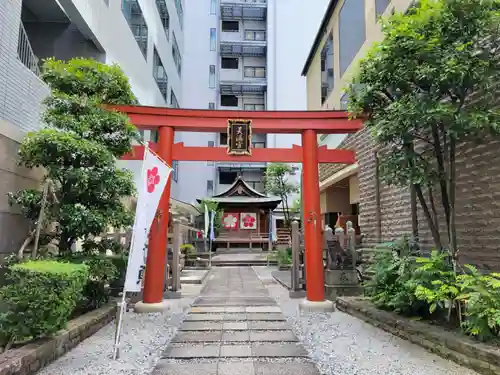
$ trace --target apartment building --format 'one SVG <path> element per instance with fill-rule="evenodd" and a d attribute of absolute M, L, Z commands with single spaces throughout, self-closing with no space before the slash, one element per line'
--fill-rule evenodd
<path fill-rule="evenodd" d="M 356 150 L 357 163 L 349 166 L 330 164 L 320 165 L 321 210 L 323 223 L 333 225 L 340 214 L 354 215 L 366 246 L 388 241 L 404 234 L 411 234 L 416 230 L 423 245 L 430 248 L 432 244 L 430 233 L 422 213 L 418 210 L 418 227 L 412 227 L 410 190 L 386 186 L 381 180 L 378 171 L 378 158 L 373 140 L 367 131 L 363 130 L 355 134 L 320 136 L 319 144 Z M 302 72 L 307 81 L 307 106 L 311 110 L 346 109 L 348 100 L 344 90 L 356 71 L 360 59 L 365 56 L 372 43 L 382 39 L 379 17 L 389 17 L 393 11 L 404 12 L 413 4 L 413 0 L 331 0 L 318 30 Z M 459 146 L 457 155 L 456 216 L 459 245 L 462 263 L 472 263 L 487 269 L 500 269 L 500 258 L 498 254 L 498 239 L 500 235 L 500 210 L 496 198 L 500 193 L 500 156 L 498 139 L 492 139 L 480 145 L 466 142 Z"/>
<path fill-rule="evenodd" d="M 327 0 L 316 0 L 312 3 L 298 0 L 186 0 L 184 57 L 188 74 L 183 77 L 183 106 L 189 108 L 235 110 L 306 110 L 305 82 L 300 75 L 301 63 L 307 54 L 311 38 L 327 4 Z M 259 191 L 264 191 L 263 176 L 268 163 L 180 162 L 180 199 L 188 202 L 225 191 L 239 175 L 251 186 Z M 253 148 L 278 147 L 290 147 L 301 142 L 300 135 L 253 134 Z M 226 133 L 182 133 L 182 140 L 188 146 L 224 147 L 227 143 Z M 296 181 L 300 180 L 299 165 L 297 165 Z"/>
<path fill-rule="evenodd" d="M 67 59 L 74 57 L 90 57 L 109 64 L 118 63 L 130 81 L 133 91 L 142 105 L 181 107 L 182 89 L 181 81 L 183 64 L 183 0 L 10 0 L 0 2 L 0 253 L 16 250 L 26 235 L 25 222 L 20 214 L 9 206 L 5 194 L 19 189 L 38 186 L 40 175 L 37 171 L 21 169 L 17 165 L 17 150 L 25 132 L 40 129 L 41 102 L 49 93 L 49 88 L 39 79 L 41 59 L 48 57 Z M 123 165 L 135 171 L 139 170 L 141 162 L 128 162 Z M 176 168 L 173 177 L 173 198 L 178 193 Z M 144 140 L 154 140 L 157 134 L 147 131 L 143 133 Z"/>

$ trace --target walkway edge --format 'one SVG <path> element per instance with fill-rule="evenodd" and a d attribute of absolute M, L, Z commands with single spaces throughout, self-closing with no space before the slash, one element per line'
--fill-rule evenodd
<path fill-rule="evenodd" d="M 379 310 L 365 298 L 353 298 L 343 297 L 337 299 L 336 304 L 339 310 L 358 318 L 383 330 L 418 345 L 435 354 L 486 375 L 500 375 L 500 350 L 484 344 L 445 330 L 437 326 L 430 326 L 424 323 L 411 320 L 391 312 Z"/>

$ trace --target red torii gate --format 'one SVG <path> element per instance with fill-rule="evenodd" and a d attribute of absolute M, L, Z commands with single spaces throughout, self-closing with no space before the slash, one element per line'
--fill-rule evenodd
<path fill-rule="evenodd" d="M 307 289 L 306 294 L 307 302 L 311 304 L 324 302 L 324 273 L 323 268 L 318 163 L 337 163 L 352 164 L 356 161 L 354 151 L 338 149 L 329 149 L 325 146 L 317 147 L 317 134 L 337 134 L 354 133 L 362 128 L 362 119 L 350 119 L 345 111 L 241 111 L 180 109 L 140 106 L 115 106 L 114 109 L 127 114 L 132 124 L 141 129 L 158 129 L 159 141 L 151 147 L 171 166 L 173 160 L 192 161 L 266 162 L 302 163 L 303 172 L 302 197 L 305 220 L 305 260 Z M 251 120 L 252 133 L 281 133 L 285 134 L 298 133 L 302 135 L 302 146 L 293 145 L 292 148 L 262 148 L 252 149 L 252 155 L 229 155 L 225 147 L 186 147 L 182 142 L 174 144 L 174 131 L 193 132 L 213 132 L 218 133 L 228 131 L 228 119 L 240 119 Z M 170 189 L 170 180 L 161 198 L 158 209 L 161 214 L 153 222 L 148 250 L 144 287 L 143 302 L 153 308 L 163 302 L 163 294 L 167 244 Z M 134 146 L 134 152 L 123 157 L 124 160 L 143 160 L 144 146 Z"/>

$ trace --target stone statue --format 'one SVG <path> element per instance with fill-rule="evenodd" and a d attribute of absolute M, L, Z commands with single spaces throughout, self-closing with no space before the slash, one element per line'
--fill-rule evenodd
<path fill-rule="evenodd" d="M 327 227 L 324 234 L 325 245 L 327 252 L 327 263 L 326 268 L 329 270 L 334 270 L 353 269 L 353 260 L 352 255 L 349 249 L 345 250 L 341 244 L 344 243 L 344 232 L 342 228 L 336 228 L 334 236 L 331 228 Z"/>

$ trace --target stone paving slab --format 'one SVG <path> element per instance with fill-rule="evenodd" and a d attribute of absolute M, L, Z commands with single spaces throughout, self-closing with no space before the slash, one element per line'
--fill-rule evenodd
<path fill-rule="evenodd" d="M 250 341 L 255 342 L 297 342 L 298 340 L 297 338 L 291 330 L 285 331 L 249 331 Z"/>
<path fill-rule="evenodd" d="M 247 322 L 224 322 L 223 325 L 223 330 L 248 330 L 249 328 Z"/>
<path fill-rule="evenodd" d="M 254 375 L 317 375 L 321 375 L 319 371 L 313 363 L 307 362 L 303 363 L 299 362 L 277 363 L 272 363 L 260 362 L 256 361 L 254 364 Z"/>
<path fill-rule="evenodd" d="M 245 310 L 248 313 L 281 313 L 281 309 L 277 306 L 249 306 L 251 307 L 246 307 Z"/>
<path fill-rule="evenodd" d="M 185 319 L 186 322 L 191 321 L 220 321 L 224 320 L 224 314 L 189 314 Z"/>
<path fill-rule="evenodd" d="M 222 338 L 222 331 L 182 331 L 177 333 L 177 334 L 172 340 L 173 343 L 188 342 L 220 342 Z"/>
<path fill-rule="evenodd" d="M 220 348 L 220 357 L 242 357 L 247 358 L 252 356 L 253 349 L 252 349 L 251 345 L 239 344 L 223 344 Z"/>
<path fill-rule="evenodd" d="M 220 343 L 206 344 L 197 344 L 190 343 L 186 344 L 170 344 L 167 348 L 162 357 L 165 358 L 189 359 L 194 358 L 218 358 L 220 355 Z"/>
<path fill-rule="evenodd" d="M 179 329 L 181 331 L 211 331 L 222 330 L 222 323 L 220 322 L 184 322 Z"/>
<path fill-rule="evenodd" d="M 290 328 L 288 324 L 289 323 L 287 323 L 283 321 L 249 321 L 247 322 L 249 330 L 286 330 Z"/>
<path fill-rule="evenodd" d="M 253 321 L 285 321 L 285 317 L 280 313 L 248 313 L 247 315 L 247 319 Z"/>
<path fill-rule="evenodd" d="M 151 375 L 218 375 L 218 363 L 216 362 L 198 363 L 194 364 L 190 363 L 167 363 L 160 361 L 157 365 L 153 371 Z"/>
<path fill-rule="evenodd" d="M 222 334 L 222 342 L 246 342 L 250 341 L 250 332 L 248 331 L 224 331 Z"/>
<path fill-rule="evenodd" d="M 291 359 L 287 359 L 286 361 L 274 362 L 263 361 L 259 359 L 241 360 L 236 361 L 232 359 L 220 359 L 216 361 L 209 359 L 201 359 L 195 363 L 181 362 L 171 362 L 168 360 L 161 360 L 151 375 L 320 375 L 320 373 L 312 362 L 298 361 Z"/>
<path fill-rule="evenodd" d="M 252 343 L 252 357 L 294 357 L 296 358 L 301 357 L 308 357 L 308 354 L 301 344 L 295 343 Z"/>

